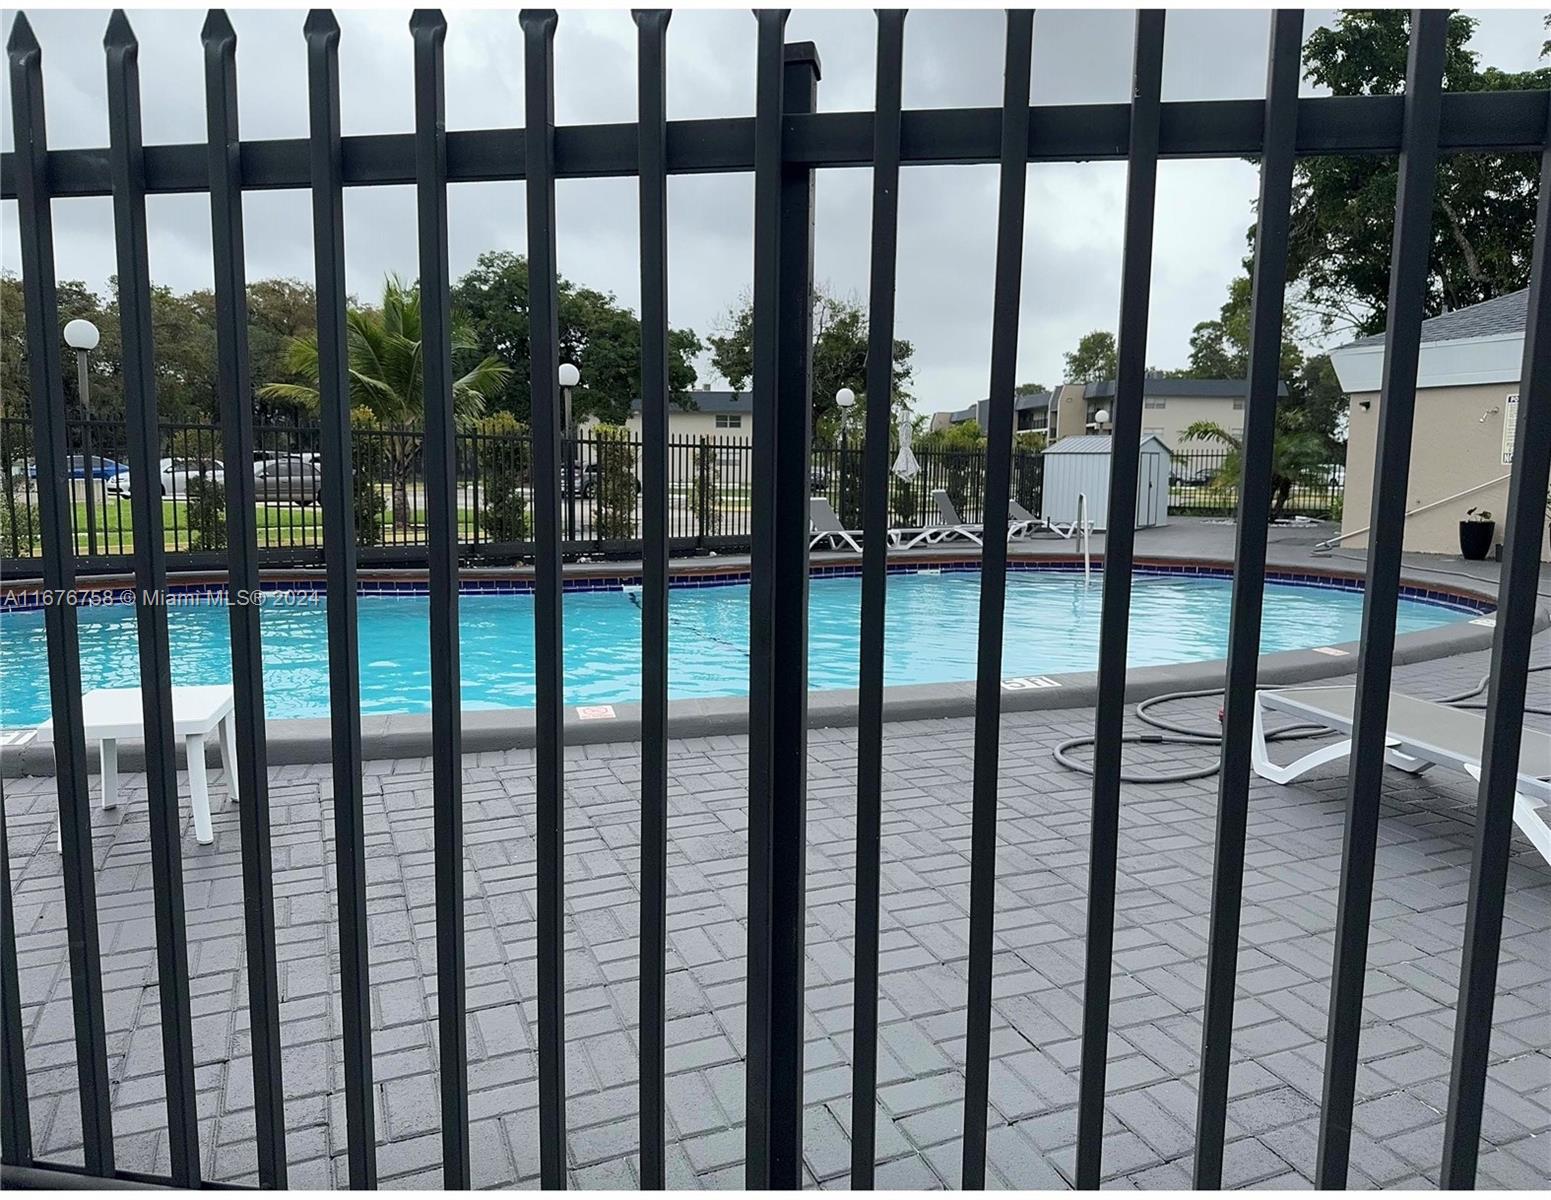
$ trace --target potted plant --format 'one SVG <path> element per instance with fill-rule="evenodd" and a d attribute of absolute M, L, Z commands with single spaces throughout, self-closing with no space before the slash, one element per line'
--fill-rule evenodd
<path fill-rule="evenodd" d="M 1472 508 L 1467 511 L 1465 519 L 1459 521 L 1459 542 L 1462 556 L 1468 560 L 1481 561 L 1487 558 L 1492 547 L 1495 528 L 1495 522 L 1490 511 Z"/>

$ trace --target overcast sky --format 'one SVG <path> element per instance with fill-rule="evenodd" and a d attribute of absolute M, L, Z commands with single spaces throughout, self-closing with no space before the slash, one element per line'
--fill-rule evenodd
<path fill-rule="evenodd" d="M 959 407 L 986 394 L 992 301 L 996 168 L 906 167 L 901 184 L 897 334 L 915 343 L 914 406 L 922 412 Z M 1018 377 L 1048 385 L 1060 380 L 1062 356 L 1086 330 L 1116 325 L 1125 167 L 1117 163 L 1041 165 L 1030 167 Z M 1245 252 L 1256 173 L 1243 162 L 1167 162 L 1160 166 L 1149 362 L 1168 367 L 1184 363 L 1192 325 L 1215 314 Z M 752 280 L 752 175 L 676 177 L 669 182 L 670 320 L 710 333 Z M 999 11 L 912 11 L 905 28 L 905 107 L 989 106 L 1000 103 L 1004 17 Z M 669 119 L 753 114 L 755 22 L 746 10 L 679 10 L 669 26 Z M 1127 99 L 1133 16 L 1126 11 L 1040 11 L 1036 16 L 1032 103 L 1115 102 Z M 1171 11 L 1166 42 L 1165 100 L 1263 96 L 1269 18 L 1264 11 Z M 562 274 L 638 306 L 636 183 L 622 179 L 558 183 L 558 257 Z M 635 30 L 627 12 L 562 12 L 556 39 L 557 119 L 562 125 L 635 119 Z M 446 44 L 449 128 L 522 125 L 522 47 L 515 12 L 452 12 Z M 303 137 L 307 132 L 302 12 L 234 10 L 244 138 Z M 341 11 L 342 107 L 346 135 L 412 129 L 411 44 L 403 11 Z M 50 145 L 58 148 L 106 145 L 105 68 L 100 46 L 106 12 L 30 13 L 43 48 Z M 136 11 L 146 143 L 203 141 L 204 123 L 199 11 Z M 347 286 L 363 298 L 377 295 L 386 274 L 417 275 L 412 188 L 346 189 Z M 865 299 L 869 251 L 870 171 L 832 170 L 817 177 L 816 279 Z M 875 19 L 871 11 L 797 11 L 788 19 L 788 39 L 815 41 L 823 63 L 820 106 L 831 111 L 867 109 L 874 95 Z M 204 196 L 161 196 L 149 199 L 151 273 L 155 281 L 178 290 L 211 286 L 209 208 Z M 457 184 L 450 189 L 451 261 L 455 278 L 485 249 L 525 250 L 522 184 Z M 312 276 L 310 211 L 304 191 L 246 197 L 248 276 Z M 102 289 L 115 269 L 108 198 L 55 202 L 57 274 Z M 1542 13 L 1524 10 L 1482 12 L 1474 46 L 1487 64 L 1518 70 L 1537 65 Z M 0 262 L 15 271 L 18 258 L 15 204 L 0 203 Z M 0 141 L 13 146 L 8 114 Z M 700 379 L 720 384 L 706 361 Z M 1308 29 L 1331 15 L 1310 11 Z"/>

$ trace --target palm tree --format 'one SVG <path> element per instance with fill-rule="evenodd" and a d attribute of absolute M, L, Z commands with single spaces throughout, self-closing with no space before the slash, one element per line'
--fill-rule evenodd
<path fill-rule="evenodd" d="M 353 309 L 347 313 L 348 367 L 351 408 L 368 410 L 374 423 L 387 432 L 381 434 L 392 487 L 395 526 L 402 529 L 412 523 L 408 483 L 420 445 L 424 420 L 421 312 L 419 285 L 407 286 L 392 275 L 385 282 L 381 310 Z M 317 341 L 315 335 L 293 339 L 286 348 L 284 368 L 308 383 L 270 383 L 258 389 L 260 398 L 295 404 L 315 413 L 319 407 Z M 452 383 L 454 418 L 464 428 L 483 415 L 486 398 L 502 388 L 511 370 L 491 354 Z M 467 329 L 454 325 L 451 347 L 456 355 L 478 349 Z"/>
<path fill-rule="evenodd" d="M 1294 485 L 1299 482 L 1314 482 L 1317 472 L 1326 465 L 1327 455 L 1324 440 L 1317 434 L 1301 427 L 1289 416 L 1284 419 L 1284 410 L 1279 410 L 1271 460 L 1272 500 L 1270 518 L 1275 521 L 1283 514 Z M 1240 437 L 1213 421 L 1197 421 L 1186 427 L 1179 436 L 1182 442 L 1197 440 L 1215 442 L 1228 447 L 1228 452 L 1213 481 L 1215 486 L 1238 486 L 1242 470 L 1242 442 Z"/>

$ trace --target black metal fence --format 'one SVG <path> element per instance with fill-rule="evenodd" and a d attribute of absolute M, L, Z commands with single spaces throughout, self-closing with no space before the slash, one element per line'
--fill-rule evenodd
<path fill-rule="evenodd" d="M 816 168 L 872 168 L 873 240 L 867 392 L 886 396 L 890 366 L 900 163 L 999 163 L 989 434 L 978 517 L 1000 526 L 1013 488 L 1012 426 L 1027 166 L 1032 161 L 1123 160 L 1128 164 L 1117 390 L 1112 409 L 1119 461 L 1137 457 L 1141 424 L 1157 165 L 1161 157 L 1258 157 L 1260 173 L 1242 487 L 1211 908 L 1194 1182 L 1220 1185 L 1237 971 L 1250 755 L 1293 164 L 1297 155 L 1400 155 L 1376 473 L 1316 1178 L 1326 1188 L 1346 1182 L 1363 995 L 1431 201 L 1439 153 L 1491 149 L 1542 154 L 1530 308 L 1466 921 L 1441 1182 L 1459 1188 L 1475 1179 L 1551 438 L 1551 151 L 1547 93 L 1441 91 L 1447 13 L 1419 11 L 1413 27 L 1404 95 L 1299 99 L 1302 12 L 1274 16 L 1266 100 L 1161 103 L 1165 14 L 1137 15 L 1132 98 L 1126 104 L 1028 105 L 1034 15 L 1008 14 L 1004 102 L 1000 108 L 900 112 L 904 13 L 879 13 L 876 109 L 871 114 L 817 111 L 817 55 L 812 45 L 784 43 L 784 12 L 758 11 L 754 118 L 667 122 L 665 113 L 666 12 L 639 14 L 639 120 L 633 124 L 555 128 L 552 11 L 524 11 L 526 129 L 445 132 L 440 14 L 417 12 L 412 21 L 416 129 L 410 134 L 341 138 L 337 25 L 326 11 L 306 19 L 310 133 L 304 140 L 238 140 L 234 33 L 214 12 L 204 28 L 209 141 L 202 145 L 142 147 L 135 38 L 117 13 L 107 28 L 108 148 L 49 152 L 40 50 L 24 17 L 14 21 L 8 48 L 15 149 L 0 165 L 18 209 L 45 586 L 64 594 L 73 585 L 77 555 L 70 503 L 50 204 L 56 197 L 112 195 L 127 405 L 170 1183 L 201 1181 L 165 606 L 152 602 L 167 585 L 161 504 L 153 503 L 158 434 L 150 324 L 145 197 L 152 192 L 207 192 L 212 202 L 223 460 L 247 463 L 258 450 L 247 371 L 241 200 L 247 188 L 311 187 L 323 409 L 317 452 L 326 560 L 342 1036 L 349 1182 L 366 1188 L 376 1181 L 341 194 L 345 185 L 416 184 L 425 356 L 424 507 L 431 585 L 432 741 L 441 1136 L 447 1185 L 470 1183 L 456 579 L 459 489 L 451 402 L 446 187 L 449 181 L 523 179 L 531 284 L 540 1169 L 545 1186 L 564 1186 L 564 757 L 560 601 L 564 523 L 557 371 L 554 185 L 558 176 L 637 176 L 640 184 L 644 424 L 640 451 L 643 513 L 640 1174 L 646 1187 L 663 1185 L 666 910 L 667 913 L 667 553 L 670 515 L 665 251 L 668 174 L 752 170 L 754 175 L 753 403 L 756 407 L 749 479 L 751 549 L 746 1183 L 751 1188 L 801 1184 L 812 177 Z M 113 1178 L 114 1141 L 75 610 L 63 603 L 46 608 L 83 1166 L 39 1163 L 30 1136 L 12 910 L 3 906 L 3 1116 L 0 1151 L 8 1182 L 37 1180 L 39 1167 Z M 1101 1180 L 1136 475 L 1112 472 L 1107 510 L 1075 1182 L 1085 1189 Z M 873 1185 L 888 413 L 868 414 L 861 491 L 865 548 L 859 728 L 852 1183 Z M 259 1180 L 282 1187 L 287 1179 L 258 606 L 230 607 L 240 744 L 241 848 Z M 985 1184 L 997 850 L 1001 634 L 1006 546 L 987 538 L 982 573 L 977 670 L 962 1184 Z M 252 471 L 224 474 L 228 571 L 238 588 L 256 587 L 259 545 Z"/>
<path fill-rule="evenodd" d="M 1240 455 L 1235 451 L 1191 449 L 1174 452 L 1170 465 L 1169 512 L 1190 515 L 1232 515 L 1239 509 Z M 1343 510 L 1345 471 L 1344 463 L 1329 462 L 1296 467 L 1287 474 L 1272 477 L 1272 511 L 1275 516 L 1299 516 L 1340 519 Z"/>
<path fill-rule="evenodd" d="M 643 544 L 642 441 L 638 435 L 599 430 L 562 438 L 560 484 L 563 542 L 567 553 L 637 556 Z M 464 560 L 509 561 L 532 555 L 533 447 L 527 433 L 482 432 L 476 428 L 455 434 L 456 540 Z M 429 523 L 424 431 L 357 427 L 352 430 L 353 535 L 362 562 L 425 558 Z M 674 553 L 745 551 L 750 547 L 753 442 L 745 437 L 706 435 L 668 438 L 668 536 Z M 254 496 L 258 551 L 267 565 L 321 562 L 324 543 L 319 425 L 254 425 Z M 227 546 L 222 430 L 213 424 L 160 424 L 155 490 L 162 500 L 163 542 L 172 566 L 220 563 Z M 68 420 L 65 425 L 71 477 L 70 522 L 81 569 L 128 567 L 135 546 L 125 422 Z M 0 500 L 0 557 L 12 573 L 37 570 L 43 549 L 32 421 L 0 417 L 0 472 L 10 485 Z M 890 477 L 889 523 L 907 528 L 936 518 L 930 492 L 943 488 L 966 521 L 978 521 L 984 489 L 985 457 L 976 451 L 917 449 L 918 470 L 911 478 Z M 810 492 L 828 498 L 849 529 L 861 528 L 863 448 L 846 440 L 813 447 Z M 1043 459 L 1019 449 L 1014 460 L 1014 498 L 1038 514 Z"/>

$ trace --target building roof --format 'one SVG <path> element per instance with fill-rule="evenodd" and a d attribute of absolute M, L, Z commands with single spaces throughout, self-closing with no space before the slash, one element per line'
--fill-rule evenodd
<path fill-rule="evenodd" d="M 1144 382 L 1144 396 L 1239 399 L 1247 398 L 1248 384 L 1247 379 L 1211 379 L 1164 377 L 1147 377 Z M 1089 399 L 1112 399 L 1116 393 L 1116 380 L 1088 383 L 1084 388 L 1084 398 Z M 1287 395 L 1286 382 L 1278 381 L 1278 396 Z"/>
<path fill-rule="evenodd" d="M 1421 326 L 1421 342 L 1428 343 L 1523 334 L 1527 324 L 1528 287 L 1521 290 L 1425 320 Z M 1378 334 L 1352 341 L 1339 349 L 1383 344 L 1385 334 Z"/>
<path fill-rule="evenodd" d="M 672 396 L 670 400 L 670 413 L 676 411 L 694 411 L 717 414 L 722 413 L 750 414 L 753 410 L 752 395 L 750 391 L 735 392 L 728 390 L 700 389 Z M 642 403 L 638 397 L 631 401 L 631 413 L 640 413 Z"/>
<path fill-rule="evenodd" d="M 1112 450 L 1112 436 L 1105 434 L 1067 436 L 1047 447 L 1044 454 L 1110 454 Z M 1141 439 L 1141 447 L 1145 448 L 1148 442 L 1155 442 L 1168 454 L 1168 447 L 1156 434 L 1148 434 Z"/>
<path fill-rule="evenodd" d="M 1248 381 L 1243 379 L 1216 379 L 1148 377 L 1144 385 L 1144 395 L 1152 397 L 1182 397 L 1212 399 L 1244 399 L 1248 394 Z M 1014 412 L 1049 408 L 1055 397 L 1051 391 L 1014 396 Z M 1113 399 L 1117 382 L 1110 380 L 1085 384 L 1084 399 Z M 948 420 L 951 424 L 980 419 L 979 415 L 989 401 L 980 400 L 970 405 L 950 413 Z M 1279 381 L 1278 396 L 1287 396 L 1287 383 Z"/>

